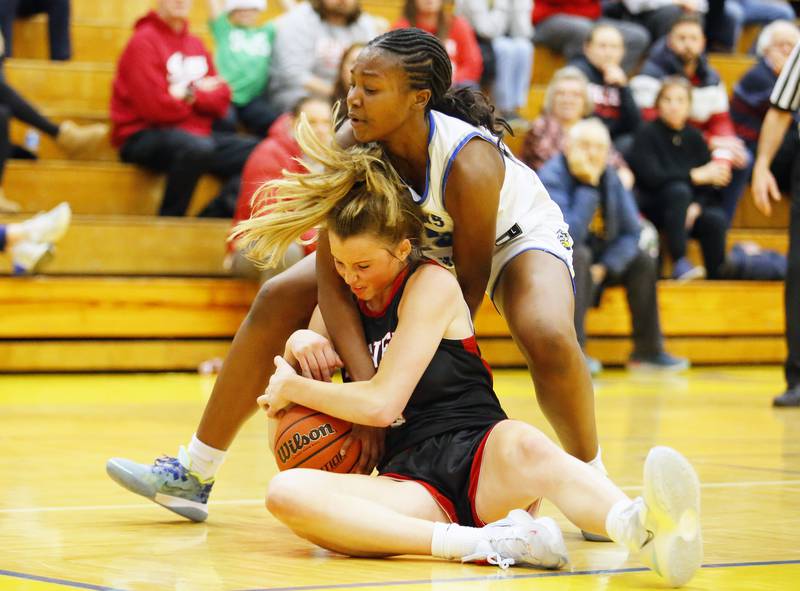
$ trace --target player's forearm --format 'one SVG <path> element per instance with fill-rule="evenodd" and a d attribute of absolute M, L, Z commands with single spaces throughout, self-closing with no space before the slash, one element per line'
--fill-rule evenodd
<path fill-rule="evenodd" d="M 332 383 L 317 381 L 297 376 L 288 380 L 281 393 L 287 400 L 357 424 L 380 427 L 388 426 L 395 418 L 390 411 L 385 392 L 381 394 L 371 382 Z"/>

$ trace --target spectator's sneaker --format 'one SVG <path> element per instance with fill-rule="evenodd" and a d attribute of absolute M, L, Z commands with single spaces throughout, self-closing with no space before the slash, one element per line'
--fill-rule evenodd
<path fill-rule="evenodd" d="M 700 519 L 700 489 L 698 477 L 688 460 L 675 450 L 660 445 L 650 450 L 644 465 L 644 504 L 637 517 L 647 533 L 647 537 L 639 552 L 639 557 L 642 562 L 666 580 L 669 585 L 676 587 L 686 584 L 701 565 L 703 557 L 703 546 Z"/>
<path fill-rule="evenodd" d="M 599 360 L 584 353 L 584 356 L 586 363 L 592 377 L 599 375 L 604 369 L 602 364 Z"/>
<path fill-rule="evenodd" d="M 196 522 L 206 521 L 208 513 L 207 502 L 214 480 L 201 482 L 197 475 L 184 467 L 176 457 L 163 456 L 155 460 L 154 465 L 144 465 L 120 458 L 111 458 L 106 465 L 106 471 L 111 478 L 126 489 L 145 497 L 186 518 Z"/>
<path fill-rule="evenodd" d="M 90 154 L 96 150 L 101 142 L 107 137 L 109 129 L 108 125 L 99 123 L 81 126 L 72 121 L 64 121 L 59 127 L 59 131 L 55 141 L 70 157 L 76 157 Z"/>
<path fill-rule="evenodd" d="M 68 203 L 63 202 L 48 212 L 39 214 L 19 224 L 19 226 L 28 241 L 42 243 L 52 243 L 56 242 L 62 238 L 66 232 L 70 224 L 72 212 Z"/>
<path fill-rule="evenodd" d="M 787 391 L 773 399 L 773 406 L 778 407 L 796 407 L 800 406 L 800 385 L 799 385 L 787 390 Z"/>
<path fill-rule="evenodd" d="M 632 371 L 656 371 L 675 372 L 686 371 L 690 366 L 688 359 L 673 356 L 665 352 L 661 352 L 653 356 L 646 356 L 632 355 L 627 364 L 627 368 Z"/>
<path fill-rule="evenodd" d="M 505 518 L 484 526 L 487 537 L 478 542 L 472 554 L 462 557 L 462 562 L 483 562 L 506 569 L 513 565 L 530 566 L 540 568 L 559 569 L 568 563 L 567 551 L 561 531 L 555 522 L 549 516 L 536 519 L 523 509 L 514 509 Z"/>
<path fill-rule="evenodd" d="M 34 274 L 47 262 L 52 258 L 53 248 L 51 244 L 47 243 L 26 241 L 22 241 L 14 245 L 11 249 L 13 268 L 13 273 L 16 275 Z"/>
<path fill-rule="evenodd" d="M 679 281 L 687 281 L 705 278 L 706 274 L 705 267 L 693 265 L 685 256 L 674 263 L 672 274 L 672 279 Z"/>
<path fill-rule="evenodd" d="M 0 213 L 16 213 L 21 211 L 21 205 L 18 203 L 7 198 L 2 188 L 0 186 Z"/>

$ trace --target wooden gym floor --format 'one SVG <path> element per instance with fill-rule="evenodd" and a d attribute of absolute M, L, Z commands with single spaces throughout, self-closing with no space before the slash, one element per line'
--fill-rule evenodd
<path fill-rule="evenodd" d="M 558 573 L 523 569 L 500 569 L 410 557 L 381 560 L 355 560 L 329 554 L 293 536 L 263 508 L 263 492 L 275 468 L 265 446 L 265 423 L 257 418 L 248 423 L 234 445 L 212 496 L 210 521 L 194 525 L 123 490 L 105 476 L 104 461 L 115 454 L 148 462 L 161 453 L 175 454 L 177 446 L 190 438 L 211 386 L 211 378 L 194 375 L 90 375 L 0 376 L 0 590 L 110 589 L 119 590 L 270 590 L 377 589 L 456 591 L 463 590 L 664 589 L 664 584 L 614 545 L 589 543 L 549 505 L 543 510 L 560 520 L 573 563 Z M 649 447 L 663 443 L 680 449 L 693 461 L 703 484 L 704 566 L 687 589 L 726 590 L 800 590 L 800 409 L 771 409 L 770 398 L 783 387 L 779 368 L 705 368 L 679 376 L 656 376 L 607 371 L 596 383 L 599 422 L 606 464 L 615 480 L 631 495 L 639 494 L 642 462 Z M 496 374 L 496 385 L 508 413 L 550 431 L 536 405 L 525 372 L 507 370 Z"/>

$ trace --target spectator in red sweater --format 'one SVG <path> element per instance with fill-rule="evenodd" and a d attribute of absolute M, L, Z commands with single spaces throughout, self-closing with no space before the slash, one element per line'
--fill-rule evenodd
<path fill-rule="evenodd" d="M 582 53 L 584 44 L 593 26 L 599 22 L 611 24 L 621 32 L 625 46 L 625 54 L 622 64 L 625 71 L 630 72 L 638 63 L 651 41 L 649 32 L 641 25 L 637 23 L 606 18 L 601 18 L 601 0 L 535 0 L 532 18 L 535 28 L 534 43 L 543 45 L 571 60 Z"/>
<path fill-rule="evenodd" d="M 157 8 L 136 22 L 135 30 L 118 63 L 111 102 L 112 142 L 120 151 L 121 159 L 167 175 L 167 181 L 160 210 L 161 215 L 181 216 L 185 214 L 198 180 L 203 173 L 211 173 L 225 179 L 238 175 L 257 140 L 230 133 L 212 132 L 212 124 L 227 112 L 231 99 L 231 91 L 225 82 L 217 76 L 212 59 L 200 39 L 189 33 L 187 20 L 192 0 L 157 0 Z"/>
<path fill-rule="evenodd" d="M 392 29 L 415 27 L 437 36 L 446 48 L 453 67 L 453 86 L 479 86 L 483 69 L 483 59 L 474 31 L 466 19 L 452 14 L 454 0 L 406 0 L 404 8 L 404 17 L 392 25 Z"/>
<path fill-rule="evenodd" d="M 271 127 L 266 139 L 259 143 L 248 159 L 243 170 L 241 186 L 233 221 L 234 226 L 239 222 L 250 218 L 254 210 L 254 194 L 264 183 L 281 177 L 284 171 L 293 172 L 302 172 L 305 168 L 301 162 L 304 156 L 295 138 L 294 129 L 299 117 L 304 116 L 319 139 L 324 143 L 332 141 L 333 134 L 331 117 L 332 109 L 330 100 L 316 95 L 300 99 L 292 111 L 279 117 Z M 236 276 L 264 281 L 295 263 L 315 249 L 315 245 L 295 243 L 286 253 L 283 267 L 259 269 L 229 242 L 229 254 L 226 264 Z M 300 237 L 303 241 L 315 238 L 317 231 L 311 231 Z"/>

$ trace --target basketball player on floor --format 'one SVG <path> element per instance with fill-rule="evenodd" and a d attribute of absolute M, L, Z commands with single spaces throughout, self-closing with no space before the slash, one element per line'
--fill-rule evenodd
<path fill-rule="evenodd" d="M 702 563 L 702 546 L 699 518 L 699 482 L 690 464 L 676 451 L 663 447 L 652 449 L 645 463 L 644 497 L 632 501 L 600 472 L 564 452 L 535 427 L 506 417 L 493 390 L 490 370 L 480 357 L 468 307 L 455 277 L 437 263 L 414 256 L 425 222 L 393 168 L 383 163 L 381 148 L 358 148 L 349 153 L 317 143 L 309 132 L 300 133 L 305 152 L 334 165 L 324 172 L 278 182 L 280 203 L 267 215 L 244 222 L 240 243 L 251 246 L 253 259 L 277 262 L 295 238 L 311 227 L 326 226 L 335 268 L 353 295 L 377 373 L 368 381 L 338 384 L 298 376 L 297 369 L 323 363 L 332 372 L 341 363 L 331 347 L 321 313 L 314 313 L 310 330 L 297 331 L 288 340 L 284 357 L 275 357 L 277 370 L 259 401 L 273 418 L 293 402 L 359 424 L 388 428 L 385 453 L 378 466 L 378 477 L 299 468 L 279 473 L 270 483 L 266 503 L 270 511 L 300 536 L 328 549 L 353 556 L 375 557 L 399 554 L 429 555 L 465 561 L 485 561 L 506 568 L 514 564 L 560 569 L 568 560 L 560 528 L 549 518 L 534 519 L 524 508 L 535 510 L 541 498 L 547 498 L 582 530 L 608 537 L 628 548 L 672 585 L 684 585 Z M 313 352 L 312 342 L 320 343 L 329 355 L 319 359 Z"/>

